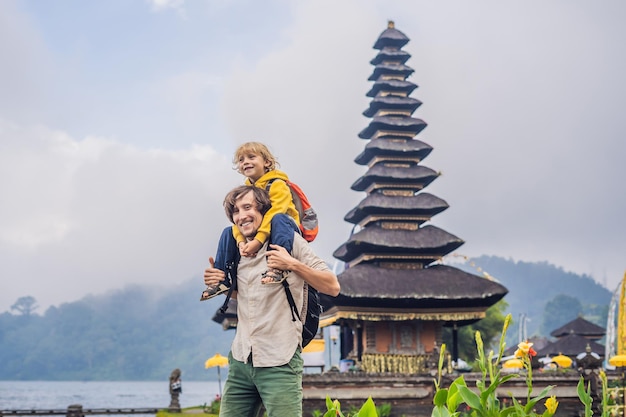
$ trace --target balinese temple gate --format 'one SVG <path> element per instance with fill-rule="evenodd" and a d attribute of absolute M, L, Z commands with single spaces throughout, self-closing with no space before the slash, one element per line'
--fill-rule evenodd
<path fill-rule="evenodd" d="M 505 296 L 508 290 L 497 282 L 440 263 L 441 259 L 465 243 L 460 238 L 431 224 L 431 217 L 449 208 L 443 199 L 423 191 L 440 174 L 421 163 L 433 151 L 431 146 L 415 138 L 427 125 L 424 121 L 411 116 L 422 103 L 409 95 L 418 87 L 407 79 L 415 71 L 405 64 L 411 55 L 401 49 L 410 40 L 390 22 L 387 29 L 380 35 L 373 48 L 380 52 L 370 61 L 374 68 L 369 80 L 374 82 L 367 96 L 373 98 L 363 114 L 372 120 L 357 136 L 367 141 L 363 152 L 355 158 L 355 163 L 369 167 L 367 172 L 353 183 L 352 190 L 366 193 L 366 197 L 344 217 L 347 222 L 354 224 L 353 234 L 334 253 L 335 257 L 345 263 L 345 269 L 338 275 L 341 285 L 341 293 L 336 299 L 323 298 L 324 308 L 321 325 L 340 325 L 341 359 L 354 359 L 357 368 L 368 373 L 418 374 L 427 372 L 436 362 L 444 325 L 456 328 L 482 319 L 487 309 Z"/>

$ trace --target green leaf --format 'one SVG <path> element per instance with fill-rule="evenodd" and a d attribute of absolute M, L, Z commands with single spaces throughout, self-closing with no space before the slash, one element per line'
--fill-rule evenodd
<path fill-rule="evenodd" d="M 445 405 L 448 397 L 448 390 L 446 389 L 441 389 L 436 392 L 436 393 L 433 400 L 435 406 L 441 406 Z"/>
<path fill-rule="evenodd" d="M 515 412 L 515 406 L 511 406 L 503 409 L 499 412 L 499 416 L 502 417 L 507 417 L 513 413 Z"/>
<path fill-rule="evenodd" d="M 581 377 L 577 387 L 578 395 L 581 401 L 585 406 L 585 417 L 589 417 L 593 415 L 592 408 L 592 398 L 590 394 L 590 386 L 586 390 L 583 377 Z"/>
<path fill-rule="evenodd" d="M 324 417 L 344 417 L 340 410 L 340 404 L 339 400 L 331 400 L 329 396 L 327 396 L 326 399 L 327 412 L 324 415 Z"/>
<path fill-rule="evenodd" d="M 465 386 L 460 386 L 458 389 L 461 396 L 466 404 L 472 408 L 479 410 L 482 408 L 479 396 Z"/>
<path fill-rule="evenodd" d="M 449 411 L 453 412 L 457 409 L 459 404 L 461 403 L 462 399 L 458 391 L 459 387 L 463 386 L 466 387 L 466 384 L 462 375 L 455 380 L 451 383 L 448 391 L 447 406 Z"/>
<path fill-rule="evenodd" d="M 520 402 L 513 398 L 514 404 L 513 402 L 513 407 L 515 411 L 515 413 L 519 416 L 525 416 L 529 414 L 525 411 Z"/>
<path fill-rule="evenodd" d="M 502 384 L 509 380 L 519 377 L 519 374 L 508 374 L 498 380 L 499 381 L 498 384 Z"/>
<path fill-rule="evenodd" d="M 584 383 L 584 379 L 581 377 L 578 383 L 577 388 L 578 395 L 581 401 L 584 405 L 591 404 L 592 399 L 591 398 L 591 397 L 587 391 Z"/>
<path fill-rule="evenodd" d="M 463 375 L 461 375 L 452 382 L 451 387 L 452 389 L 452 386 L 466 386 L 466 383 L 464 379 Z"/>
<path fill-rule="evenodd" d="M 526 405 L 525 410 L 526 413 L 530 413 L 537 403 L 539 401 L 546 397 L 551 389 L 555 388 L 554 387 L 553 385 L 549 385 L 542 390 L 539 395 L 530 400 Z"/>
<path fill-rule="evenodd" d="M 371 397 L 371 395 L 365 402 L 359 411 L 357 415 L 359 417 L 378 417 L 378 415 L 375 404 Z"/>
<path fill-rule="evenodd" d="M 327 396 L 326 399 L 326 404 L 327 410 L 335 409 L 334 408 L 333 402 L 329 396 Z"/>
<path fill-rule="evenodd" d="M 489 387 L 480 394 L 480 398 L 482 403 L 484 403 L 486 402 L 488 397 L 497 389 L 498 385 L 499 384 L 493 383 L 492 383 Z"/>
<path fill-rule="evenodd" d="M 448 409 L 442 406 L 435 406 L 431 414 L 431 417 L 450 417 L 450 413 Z"/>

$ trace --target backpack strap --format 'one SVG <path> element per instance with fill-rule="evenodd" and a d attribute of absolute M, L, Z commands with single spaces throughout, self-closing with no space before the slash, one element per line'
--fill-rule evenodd
<path fill-rule="evenodd" d="M 272 178 L 266 183 L 265 190 L 269 193 L 271 186 L 275 180 L 280 179 L 278 178 Z"/>
<path fill-rule="evenodd" d="M 225 270 L 226 275 L 230 277 L 231 284 L 226 296 L 226 298 L 222 306 L 219 310 L 221 314 L 225 314 L 226 311 L 233 292 L 236 288 L 237 284 L 237 264 L 239 260 L 239 255 L 235 261 L 230 261 L 226 263 Z"/>
<path fill-rule="evenodd" d="M 282 282 L 289 305 L 292 317 L 292 321 L 296 321 L 296 317 L 299 317 L 299 313 L 297 307 L 296 307 L 294 299 L 290 290 L 289 285 L 286 279 Z"/>

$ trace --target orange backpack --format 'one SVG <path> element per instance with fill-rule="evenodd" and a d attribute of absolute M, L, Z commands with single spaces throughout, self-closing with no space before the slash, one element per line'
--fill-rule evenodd
<path fill-rule="evenodd" d="M 272 183 L 277 179 L 285 182 L 288 186 L 291 192 L 293 201 L 300 218 L 300 222 L 299 227 L 305 240 L 312 242 L 316 237 L 318 233 L 318 227 L 319 229 L 317 214 L 309 202 L 305 194 L 301 188 L 293 182 L 275 178 L 270 180 L 269 180 L 265 188 L 268 193 Z"/>

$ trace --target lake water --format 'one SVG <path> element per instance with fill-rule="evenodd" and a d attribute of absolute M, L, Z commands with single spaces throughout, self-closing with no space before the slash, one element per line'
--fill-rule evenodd
<path fill-rule="evenodd" d="M 168 384 L 168 380 L 164 381 L 82 382 L 30 381 L 0 381 L 0 410 L 61 409 L 66 409 L 69 405 L 76 404 L 82 405 L 84 409 L 109 408 L 165 408 L 169 405 L 170 399 Z M 219 385 L 217 381 L 183 381 L 183 393 L 178 397 L 182 408 L 187 407 L 210 404 L 219 392 Z"/>

